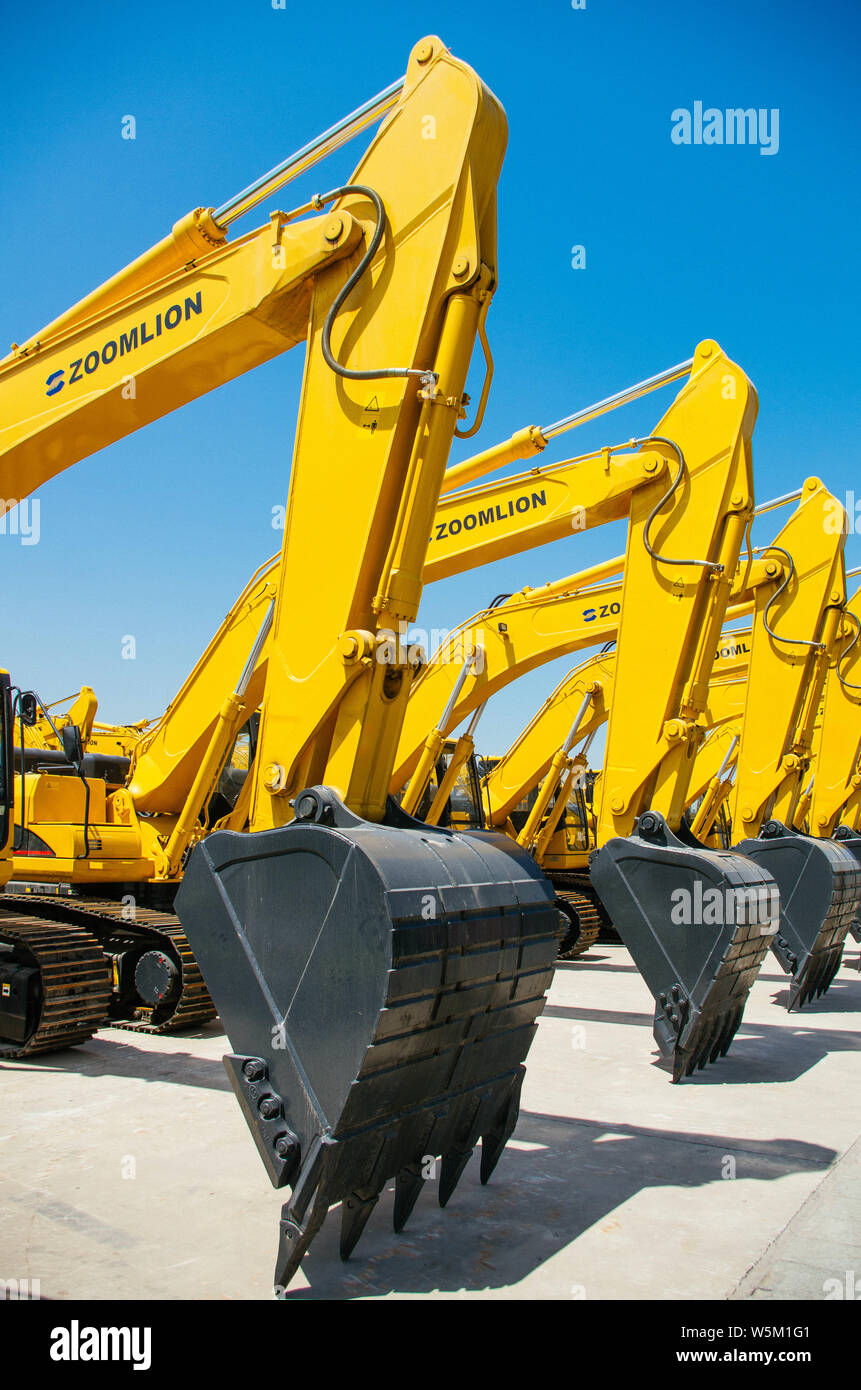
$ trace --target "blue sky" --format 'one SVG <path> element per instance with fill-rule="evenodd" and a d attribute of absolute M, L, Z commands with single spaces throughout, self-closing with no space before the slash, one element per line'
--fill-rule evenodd
<path fill-rule="evenodd" d="M 497 367 L 482 435 L 452 452 L 453 463 L 527 423 L 544 424 L 689 356 L 701 338 L 714 337 L 752 377 L 761 402 L 754 445 L 757 497 L 765 500 L 817 472 L 839 496 L 858 490 L 859 361 L 857 68 L 861 19 L 855 0 L 724 0 L 716 7 L 671 0 L 588 0 L 581 11 L 565 0 L 468 5 L 439 2 L 432 10 L 434 30 L 491 85 L 509 114 L 510 140 L 500 186 L 500 286 L 487 324 Z M 64 5 L 51 0 L 35 9 L 9 8 L 4 16 L 0 340 L 21 341 L 161 237 L 190 207 L 218 204 L 403 72 L 408 52 L 426 28 L 419 7 L 381 3 L 273 8 L 270 0 Z M 82 462 L 40 490 L 41 538 L 38 546 L 0 535 L 0 566 L 9 603 L 2 660 L 17 681 L 52 699 L 92 683 L 103 719 L 135 719 L 161 712 L 255 566 L 279 547 L 271 508 L 285 499 L 303 356 L 297 349 Z M 453 626 L 499 593 L 558 578 L 623 549 L 622 527 L 614 525 L 428 588 L 419 621 L 428 629 Z M 704 106 L 779 108 L 780 146 L 771 157 L 752 147 L 676 146 L 670 139 L 672 111 Z M 484 749 L 501 752 L 572 661 L 534 673 L 497 700 L 481 726 Z M 545 461 L 650 430 L 671 397 L 667 391 L 558 442 Z M 362 152 L 360 141 L 294 187 L 293 203 L 349 174 Z M 137 140 L 119 138 L 126 114 L 136 116 Z M 136 636 L 136 661 L 120 658 L 124 635 Z M 861 539 L 847 538 L 848 563 L 861 564 Z M 586 246 L 586 269 L 570 267 L 574 244 Z M 478 357 L 470 387 L 476 399 L 482 374 Z M 266 204 L 239 231 L 265 219 Z M 755 536 L 767 541 L 774 517 Z"/>

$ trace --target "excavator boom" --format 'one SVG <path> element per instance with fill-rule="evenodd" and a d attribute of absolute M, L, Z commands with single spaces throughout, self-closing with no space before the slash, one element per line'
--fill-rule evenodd
<path fill-rule="evenodd" d="M 442 1155 L 440 1202 L 447 1202 L 479 1137 L 486 1182 L 516 1121 L 523 1062 L 554 966 L 556 921 L 551 892 L 534 864 L 503 837 L 464 835 L 418 826 L 388 802 L 388 787 L 413 672 L 411 655 L 392 647 L 385 635 L 416 617 L 431 527 L 477 331 L 495 285 L 495 191 L 505 140 L 503 110 L 474 74 L 430 38 L 413 50 L 402 95 L 349 183 L 337 193 L 332 216 L 366 226 L 367 250 L 347 281 L 343 261 L 316 276 L 309 312 L 308 348 L 250 801 L 250 834 L 217 830 L 192 851 L 176 903 L 235 1050 L 225 1064 L 272 1183 L 293 1189 L 282 1216 L 276 1285 L 286 1287 L 332 1203 L 342 1202 L 341 1254 L 350 1254 L 386 1181 L 396 1178 L 395 1224 L 400 1230 L 421 1189 L 429 1155 Z M 437 121 L 437 140 L 421 139 L 429 114 Z M 326 547 L 320 547 L 320 517 L 326 517 Z"/>

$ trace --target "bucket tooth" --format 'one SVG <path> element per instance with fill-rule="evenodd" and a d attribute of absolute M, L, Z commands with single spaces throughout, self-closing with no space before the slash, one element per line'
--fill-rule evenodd
<path fill-rule="evenodd" d="M 825 994 L 839 969 L 845 941 L 861 897 L 861 864 L 849 841 L 842 839 L 818 839 L 787 828 L 780 821 L 766 821 L 757 839 L 743 840 L 736 848 L 772 874 L 780 891 L 780 921 L 772 949 L 783 970 L 793 977 L 786 1005 L 790 1012 Z"/>
<path fill-rule="evenodd" d="M 330 1205 L 328 1197 L 323 1191 L 316 1196 L 308 1222 L 303 1222 L 290 1202 L 283 1206 L 279 1227 L 279 1241 L 274 1278 L 276 1293 L 283 1295 L 301 1264 L 303 1257 L 322 1225 Z"/>
<path fill-rule="evenodd" d="M 769 871 L 735 851 L 708 850 L 683 827 L 673 833 L 661 814 L 650 811 L 640 816 L 634 835 L 609 840 L 590 860 L 590 880 L 656 1001 L 653 1033 L 663 1060 L 669 1064 L 674 1083 L 725 1055 L 741 1022 L 744 1006 L 775 931 L 778 892 Z"/>
<path fill-rule="evenodd" d="M 512 1087 L 511 1095 L 492 1126 L 483 1132 L 481 1138 L 480 1180 L 483 1186 L 487 1184 L 495 1168 L 516 1125 L 519 1114 L 520 1099 L 525 1072 L 525 1067 L 521 1067 Z"/>
<path fill-rule="evenodd" d="M 472 1148 L 466 1149 L 452 1149 L 442 1156 L 441 1168 L 438 1197 L 440 1207 L 445 1207 L 453 1193 L 460 1179 L 473 1152 Z"/>
<path fill-rule="evenodd" d="M 297 798 L 309 815 L 278 829 L 250 834 L 215 832 L 191 854 L 175 904 L 234 1049 L 224 1064 L 273 1185 L 293 1191 L 282 1218 L 277 1282 L 283 1286 L 296 1271 L 329 1206 L 344 1203 L 342 1249 L 352 1248 L 376 1192 L 399 1177 L 395 1221 L 403 1224 L 417 1195 L 419 1170 L 429 1156 L 444 1155 L 442 1192 L 452 1190 L 461 1153 L 469 1153 L 482 1133 L 505 1131 L 528 1052 L 553 974 L 558 924 L 553 891 L 532 858 L 501 833 L 457 833 L 411 821 L 392 801 L 381 825 L 360 820 L 327 788 L 314 786 Z"/>
<path fill-rule="evenodd" d="M 379 1198 L 379 1191 L 355 1191 L 343 1200 L 340 1238 L 340 1256 L 343 1261 L 348 1260 L 358 1241 Z"/>
<path fill-rule="evenodd" d="M 399 1234 L 404 1228 L 423 1188 L 425 1182 L 420 1165 L 410 1165 L 401 1169 L 396 1178 L 395 1194 L 393 1214 L 393 1230 Z"/>

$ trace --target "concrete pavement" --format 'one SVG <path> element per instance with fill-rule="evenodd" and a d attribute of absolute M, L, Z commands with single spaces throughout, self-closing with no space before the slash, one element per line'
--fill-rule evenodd
<path fill-rule="evenodd" d="M 290 1299 L 359 1297 L 554 1298 L 578 1299 L 824 1297 L 824 1281 L 861 1268 L 861 1106 L 861 973 L 844 965 L 828 996 L 794 1016 L 773 1000 L 786 997 L 786 980 L 769 958 L 749 1002 L 744 1022 L 728 1057 L 677 1087 L 656 1063 L 651 1036 L 652 999 L 622 946 L 601 944 L 580 961 L 560 965 L 528 1061 L 520 1124 L 487 1189 L 481 1187 L 475 1155 L 446 1210 L 439 1210 L 430 1181 L 403 1234 L 391 1233 L 392 1191 L 385 1192 L 350 1263 L 337 1259 L 339 1213 L 333 1211 L 287 1295 Z M 81 1049 L 36 1062 L 0 1062 L 0 1279 L 38 1277 L 43 1296 L 54 1298 L 269 1298 L 281 1196 L 270 1187 L 220 1063 L 227 1041 L 215 1023 L 197 1034 L 160 1038 L 107 1029 Z M 853 943 L 846 954 L 854 967 L 859 951 Z"/>

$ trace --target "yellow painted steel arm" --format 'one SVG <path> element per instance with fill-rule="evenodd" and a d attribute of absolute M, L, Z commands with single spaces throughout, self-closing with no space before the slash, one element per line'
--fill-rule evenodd
<path fill-rule="evenodd" d="M 429 729 L 439 729 L 446 736 L 490 697 L 527 672 L 556 658 L 615 638 L 621 607 L 622 586 L 618 580 L 601 580 L 601 574 L 614 575 L 622 566 L 621 556 L 602 565 L 539 588 L 523 590 L 496 607 L 482 611 L 452 633 L 413 685 L 391 782 L 392 793 L 398 792 L 415 773 Z M 439 722 L 460 676 L 462 665 L 477 648 L 482 651 L 482 660 L 474 665 L 444 725 Z"/>
<path fill-rule="evenodd" d="M 220 716 L 223 700 L 232 692 L 253 648 L 265 614 L 277 591 L 279 559 L 275 556 L 258 569 L 230 609 L 219 628 L 164 714 L 142 739 L 135 752 L 127 790 L 138 813 L 177 813 L 185 801 Z M 249 711 L 256 709 L 263 697 L 267 665 L 267 647 L 253 668 L 244 703 Z"/>
<path fill-rule="evenodd" d="M 377 191 L 385 210 L 386 235 L 343 309 L 335 300 L 345 280 L 340 265 L 327 269 L 314 280 L 305 375 L 292 469 L 281 568 L 252 797 L 251 829 L 264 829 L 291 820 L 290 800 L 305 784 L 331 785 L 356 813 L 374 821 L 382 817 L 412 670 L 408 657 L 390 649 L 386 635 L 417 616 L 428 541 L 479 322 L 496 281 L 496 189 L 506 138 L 505 113 L 476 76 L 433 38 L 413 51 L 400 101 L 384 124 L 352 179 Z M 324 360 L 322 341 L 333 313 L 332 349 L 337 370 Z M 368 205 L 352 193 L 335 205 L 335 213 Z M 435 118 L 437 139 L 423 139 L 429 117 Z"/>
<path fill-rule="evenodd" d="M 707 748 L 712 770 L 704 788 L 689 786 L 689 805 L 693 805 L 701 795 L 702 800 L 691 822 L 691 833 L 698 839 L 705 840 L 711 832 L 721 807 L 726 800 L 731 789 L 740 732 L 740 721 L 731 721 L 714 729 L 699 751 L 704 752 Z M 694 772 L 702 772 L 703 768 L 698 766 Z"/>
<path fill-rule="evenodd" d="M 430 728 L 444 740 L 467 717 L 493 695 L 529 671 L 560 657 L 616 639 L 621 611 L 622 583 L 611 578 L 623 569 L 623 555 L 573 576 L 510 596 L 504 604 L 484 610 L 458 627 L 422 670 L 412 689 L 391 786 L 392 794 L 398 794 L 406 782 L 414 778 Z M 751 572 L 747 566 L 739 566 L 732 596 L 741 593 L 742 599 L 727 610 L 727 618 L 738 618 L 751 611 Z M 716 667 L 728 674 L 745 660 L 731 634 L 715 653 Z M 463 664 L 478 647 L 484 656 L 462 688 L 447 720 L 440 718 L 460 677 Z M 757 583 L 765 577 L 764 567 L 755 567 Z"/>
<path fill-rule="evenodd" d="M 585 696 L 590 696 L 590 702 L 577 731 L 577 742 L 590 737 L 606 722 L 613 702 L 616 655 L 614 650 L 591 657 L 567 674 L 484 780 L 484 788 L 491 821 L 495 825 L 503 825 L 514 807 L 550 773 L 553 760 L 564 743 Z M 715 662 L 710 691 L 708 722 L 712 721 L 712 698 L 716 692 L 742 672 L 738 681 L 743 697 L 744 679 L 747 663 L 744 638 L 749 633 L 739 630 L 722 638 Z"/>
<path fill-rule="evenodd" d="M 743 723 L 729 808 L 735 841 L 756 837 L 764 821 L 771 816 L 791 826 L 808 764 L 817 712 L 846 597 L 843 562 L 844 534 L 825 523 L 840 505 L 817 478 L 808 478 L 802 490 L 802 500 L 766 553 L 780 560 L 793 556 L 792 573 L 785 574 L 780 587 L 764 586 L 757 592 Z"/>
<path fill-rule="evenodd" d="M 629 836 L 641 811 L 650 808 L 661 813 L 673 829 L 681 823 L 693 751 L 702 737 L 701 723 L 722 628 L 725 622 L 744 535 L 753 511 L 751 442 L 757 411 L 756 393 L 744 372 L 715 346 L 653 433 L 670 441 L 677 456 L 678 488 L 664 503 L 641 488 L 633 495 L 616 663 L 615 696 L 608 725 L 603 776 L 595 808 L 598 845 L 615 836 Z"/>
<path fill-rule="evenodd" d="M 657 450 L 648 448 L 628 453 L 608 449 L 446 496 L 438 503 L 425 569 L 426 582 L 446 577 L 614 521 L 627 519 L 633 490 L 668 475 L 667 461 Z"/>
<path fill-rule="evenodd" d="M 615 651 L 592 657 L 567 674 L 484 780 L 486 803 L 492 824 L 496 826 L 504 825 L 514 807 L 549 774 L 554 758 L 562 748 L 585 697 L 591 698 L 577 731 L 578 741 L 597 731 L 607 720 L 613 696 L 613 682 L 615 671 Z"/>
<path fill-rule="evenodd" d="M 847 621 L 838 645 L 839 657 L 835 655 L 827 673 L 821 714 L 814 743 L 815 771 L 809 810 L 809 821 L 812 833 L 819 836 L 829 836 L 843 818 L 850 803 L 854 809 L 861 799 L 861 641 L 852 641 L 858 630 L 856 623 L 861 623 L 861 588 L 847 601 L 846 610 L 854 618 Z"/>
<path fill-rule="evenodd" d="M 662 717 L 648 757 L 651 773 L 668 761 L 669 745 L 682 746 L 695 737 L 696 721 L 705 704 L 715 652 L 733 585 L 744 532 L 752 511 L 750 440 L 756 413 L 755 394 L 744 374 L 711 342 L 699 348 L 690 380 L 645 445 L 679 465 L 674 452 L 680 448 L 686 465 L 670 498 L 662 477 L 633 491 L 623 588 L 598 582 L 620 569 L 620 560 L 539 590 L 525 592 L 501 607 L 480 614 L 451 637 L 416 683 L 395 764 L 391 790 L 398 791 L 415 771 L 428 729 L 434 729 L 452 691 L 464 653 L 479 644 L 486 654 L 481 671 L 475 671 L 452 709 L 449 731 L 496 690 L 546 660 L 616 638 L 624 608 L 623 593 L 630 593 L 638 619 L 625 629 L 643 634 L 641 647 L 630 637 L 624 678 L 633 702 L 643 684 L 641 674 L 654 660 L 645 643 L 658 631 L 664 669 L 672 672 L 669 690 L 646 697 Z M 614 784 L 611 795 L 620 807 L 607 814 L 632 826 L 635 788 L 642 797 L 658 791 L 643 774 L 627 796 Z M 633 728 L 616 740 L 633 746 L 608 765 L 629 768 L 644 763 L 639 718 L 633 719 L 635 706 L 627 712 Z M 707 560 L 707 565 L 668 566 L 665 556 Z M 675 700 L 682 718 L 668 720 L 669 700 Z M 587 597 L 578 592 L 589 580 L 600 584 Z M 666 774 L 670 784 L 677 768 Z"/>
<path fill-rule="evenodd" d="M 0 494 L 9 506 L 81 459 L 305 340 L 314 276 L 354 251 L 363 235 L 358 205 L 355 218 L 348 210 L 289 223 L 277 219 L 229 245 L 210 236 L 209 223 L 185 219 L 167 241 L 177 243 L 173 259 L 154 248 L 152 253 L 0 362 Z"/>

